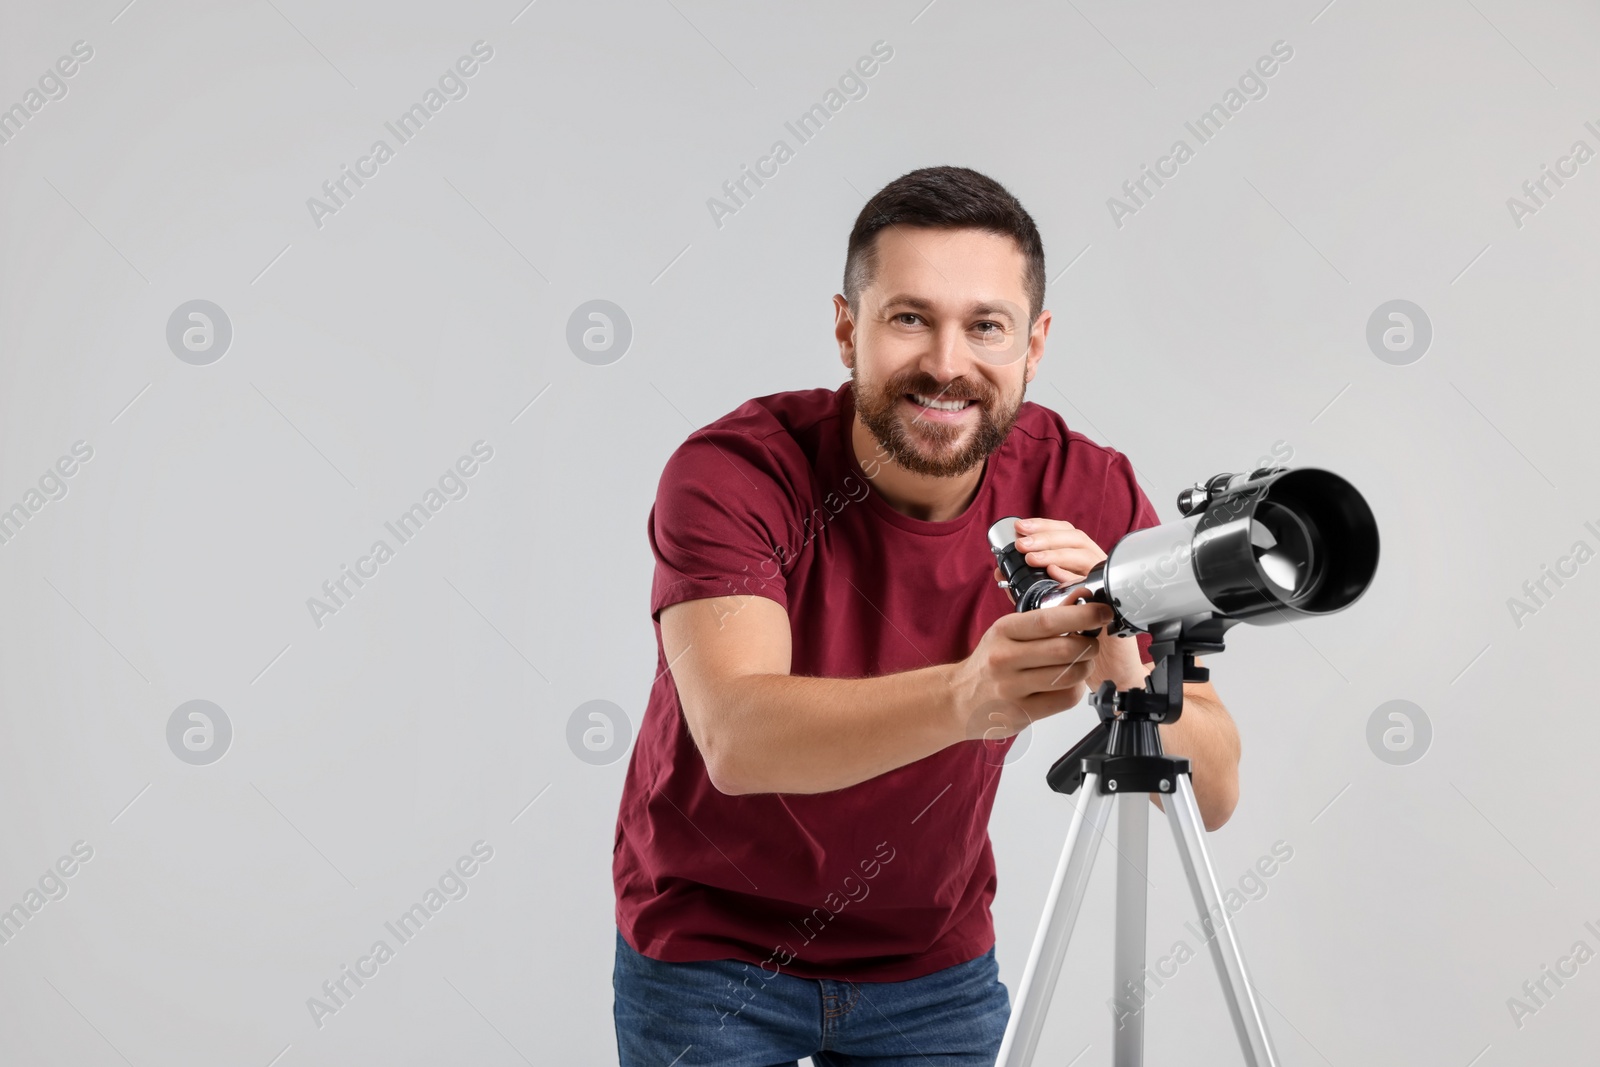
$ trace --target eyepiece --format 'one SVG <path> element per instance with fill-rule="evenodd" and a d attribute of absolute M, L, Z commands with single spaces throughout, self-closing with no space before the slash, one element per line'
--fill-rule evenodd
<path fill-rule="evenodd" d="M 999 520 L 992 524 L 988 531 L 987 537 L 992 552 L 998 553 L 1005 549 L 1012 547 L 1017 537 L 1015 526 L 1018 517 L 1009 516 Z"/>

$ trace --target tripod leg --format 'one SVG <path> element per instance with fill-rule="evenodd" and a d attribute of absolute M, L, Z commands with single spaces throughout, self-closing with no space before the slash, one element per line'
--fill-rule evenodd
<path fill-rule="evenodd" d="M 1176 775 L 1177 794 L 1163 798 L 1204 929 L 1209 937 L 1212 956 L 1248 1067 L 1276 1067 L 1278 1062 L 1217 882 L 1204 843 L 1204 827 L 1188 773 Z"/>
<path fill-rule="evenodd" d="M 1117 895 L 1115 917 L 1115 955 L 1113 1001 L 1117 1005 L 1113 1057 L 1114 1067 L 1141 1067 L 1143 1060 L 1144 1017 L 1142 1009 L 1145 992 L 1143 978 L 1146 956 L 1148 834 L 1150 803 L 1149 794 L 1140 792 L 1118 796 L 1118 830 Z"/>
<path fill-rule="evenodd" d="M 1064 846 L 1047 899 L 1039 927 L 1022 978 L 997 1060 L 997 1067 L 1028 1067 L 1031 1063 L 1091 872 L 1097 849 L 1107 825 L 1113 795 L 1100 793 L 1098 774 L 1086 774 Z"/>

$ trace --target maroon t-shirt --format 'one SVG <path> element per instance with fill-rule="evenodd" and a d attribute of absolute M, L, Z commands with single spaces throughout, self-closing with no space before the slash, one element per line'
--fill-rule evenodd
<path fill-rule="evenodd" d="M 644 955 L 666 961 L 736 959 L 802 977 L 878 981 L 905 980 L 976 958 L 995 943 L 990 910 L 997 883 L 987 824 L 1009 741 L 966 741 L 867 781 L 829 793 L 725 795 L 714 788 L 687 726 L 660 641 L 659 611 L 679 601 L 742 594 L 764 595 L 786 608 L 792 633 L 792 675 L 843 678 L 878 676 L 962 660 L 994 621 L 1015 608 L 995 582 L 986 528 L 1005 515 L 1067 519 L 1107 551 L 1124 533 L 1159 522 L 1124 455 L 1068 429 L 1057 412 L 1026 401 L 1002 446 L 987 459 L 979 490 L 962 515 L 947 521 L 924 521 L 895 511 L 873 488 L 852 448 L 853 398 L 848 384 L 758 397 L 689 437 L 665 466 L 647 527 L 656 562 L 651 601 L 658 646 L 657 670 L 621 797 L 614 852 L 617 926 L 628 943 Z"/>

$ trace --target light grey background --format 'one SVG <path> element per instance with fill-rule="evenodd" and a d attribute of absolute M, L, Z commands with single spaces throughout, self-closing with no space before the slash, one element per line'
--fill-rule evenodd
<path fill-rule="evenodd" d="M 1032 398 L 1130 455 L 1164 518 L 1182 485 L 1288 447 L 1360 486 L 1382 523 L 1381 572 L 1356 609 L 1299 627 L 1241 628 L 1211 666 L 1243 735 L 1242 803 L 1209 847 L 1225 884 L 1283 840 L 1294 854 L 1236 919 L 1285 1064 L 1572 1062 L 1593 1049 L 1600 963 L 1590 962 L 1519 1028 L 1506 1002 L 1600 923 L 1590 666 L 1600 563 L 1588 563 L 1519 627 L 1506 602 L 1600 523 L 1593 420 L 1600 161 L 1590 161 L 1519 228 L 1506 202 L 1600 123 L 1600 16 L 1591 5 L 1470 0 L 1209 5 L 896 3 L 764 6 L 685 0 L 419 5 L 115 0 L 7 6 L 0 38 L 0 105 L 10 106 L 79 39 L 95 54 L 0 152 L 0 507 L 11 508 L 80 439 L 94 454 L 0 551 L 0 908 L 16 902 L 79 840 L 94 853 L 0 952 L 0 1061 L 11 1064 L 613 1063 L 611 835 L 625 761 L 594 766 L 568 748 L 568 717 L 585 701 L 611 700 L 637 725 L 655 666 L 645 521 L 662 463 L 687 433 L 756 395 L 843 381 L 829 325 L 849 224 L 874 189 L 917 165 L 969 164 L 1008 184 L 1037 218 L 1047 245 L 1055 326 Z M 1044 769 L 1091 721 L 1083 707 L 1047 722 L 1005 777 L 993 817 L 1001 975 L 1014 991 L 1073 803 L 1046 790 Z M 1102 856 L 1039 1062 L 1109 1063 L 1111 864 Z M 1209 960 L 1197 958 L 1159 991 L 1149 1007 L 1151 1061 L 1231 1062 L 1236 1047 Z M 494 848 L 469 887 L 319 1028 L 306 1004 L 478 840 Z M 320 229 L 305 205 L 479 39 L 494 57 Z M 315 625 L 306 604 L 480 439 L 494 456 L 337 614 Z M 1107 203 L 1280 39 L 1294 56 L 1137 214 L 1115 225 Z M 880 39 L 894 56 L 738 213 L 715 224 L 705 202 L 758 157 Z M 1191 908 L 1164 823 L 1154 824 L 1151 958 L 1184 936 Z M 1434 340 L 1419 362 L 1392 366 L 1367 348 L 1368 315 L 1396 298 L 1426 310 Z M 168 315 L 196 298 L 225 309 L 233 341 L 221 360 L 192 366 L 167 348 Z M 595 366 L 567 348 L 568 315 L 597 298 L 625 309 L 633 339 L 623 359 Z M 1413 701 L 1433 725 L 1425 758 L 1394 766 L 1368 748 L 1368 718 L 1388 700 Z M 232 748 L 208 766 L 183 762 L 167 745 L 168 717 L 201 698 L 230 717 Z"/>

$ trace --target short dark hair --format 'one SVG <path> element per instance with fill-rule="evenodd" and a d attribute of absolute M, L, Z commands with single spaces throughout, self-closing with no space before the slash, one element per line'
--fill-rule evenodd
<path fill-rule="evenodd" d="M 965 167 L 940 166 L 917 169 L 892 181 L 873 196 L 862 209 L 849 236 L 844 276 L 844 292 L 853 314 L 859 311 L 859 293 L 872 282 L 876 268 L 876 238 L 879 232 L 891 226 L 956 229 L 977 229 L 1012 238 L 1025 259 L 1023 283 L 1028 298 L 1030 326 L 1042 310 L 1045 285 L 1044 249 L 1036 224 L 1017 198 L 995 180 Z"/>

